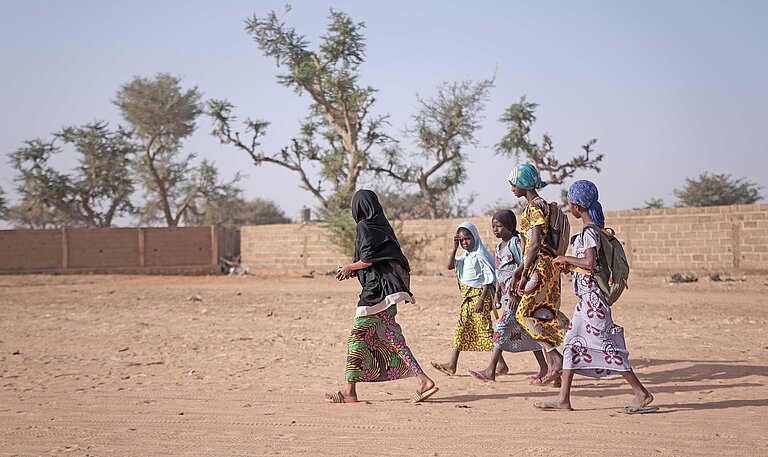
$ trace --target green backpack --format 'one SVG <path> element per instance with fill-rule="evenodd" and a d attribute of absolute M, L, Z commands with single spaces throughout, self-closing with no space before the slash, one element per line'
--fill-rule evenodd
<path fill-rule="evenodd" d="M 615 231 L 611 228 L 600 229 L 596 224 L 586 224 L 581 232 L 583 238 L 585 229 L 591 227 L 599 234 L 601 247 L 597 261 L 601 271 L 594 274 L 598 286 L 604 295 L 609 306 L 617 301 L 623 292 L 628 286 L 627 282 L 629 274 L 629 267 L 623 245 L 615 235 Z"/>

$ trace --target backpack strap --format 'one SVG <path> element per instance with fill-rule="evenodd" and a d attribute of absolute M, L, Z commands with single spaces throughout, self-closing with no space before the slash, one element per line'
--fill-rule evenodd
<path fill-rule="evenodd" d="M 593 228 L 597 233 L 599 237 L 601 233 L 603 233 L 601 228 L 595 224 L 593 223 L 589 223 L 591 224 L 585 224 L 581 230 L 581 234 L 582 238 L 587 228 Z"/>
<path fill-rule="evenodd" d="M 508 248 L 513 257 L 514 261 L 515 261 L 516 265 L 521 265 L 522 257 L 517 245 L 518 237 L 514 235 L 510 240 L 508 244 Z"/>
<path fill-rule="evenodd" d="M 538 196 L 532 200 L 531 200 L 530 204 L 541 210 L 544 216 L 545 223 L 542 229 L 542 238 L 544 238 L 548 234 L 550 226 L 550 215 L 551 211 L 550 204 L 540 196 L 536 195 Z M 542 243 L 544 240 L 542 239 Z"/>
<path fill-rule="evenodd" d="M 600 227 L 593 223 L 585 224 L 581 231 L 582 243 L 583 241 L 583 237 L 585 232 L 588 228 L 592 228 L 596 231 L 600 244 L 599 248 L 596 252 L 596 257 L 595 261 L 596 263 L 596 267 L 599 266 L 599 261 L 601 257 L 605 255 L 605 250 L 603 238 L 605 235 Z"/>

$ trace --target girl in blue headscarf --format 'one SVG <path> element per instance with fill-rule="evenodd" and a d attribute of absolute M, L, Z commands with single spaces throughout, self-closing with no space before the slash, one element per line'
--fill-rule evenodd
<path fill-rule="evenodd" d="M 549 227 L 549 205 L 537 194 L 537 189 L 546 186 L 535 167 L 528 163 L 514 168 L 508 179 L 515 197 L 525 198 L 527 202 L 521 213 L 520 222 L 520 231 L 523 241 L 523 256 L 522 263 L 515 272 L 516 290 L 520 298 L 516 318 L 521 325 L 542 348 L 548 368 L 547 373 L 534 379 L 531 383 L 538 384 L 557 383 L 561 377 L 563 358 L 556 348 L 563 342 L 569 320 L 560 310 L 560 273 L 552 263 L 553 257 L 548 249 L 542 249 Z"/>
<path fill-rule="evenodd" d="M 490 314 L 493 304 L 495 278 L 495 258 L 485 247 L 479 236 L 477 229 L 472 223 L 464 222 L 458 227 L 454 240 L 454 247 L 449 259 L 448 270 L 455 270 L 462 299 L 459 318 L 455 328 L 454 339 L 450 361 L 443 364 L 432 362 L 433 367 L 447 375 L 452 375 L 456 373 L 460 351 L 493 351 L 493 328 Z M 509 368 L 501 357 L 496 367 L 499 372 L 506 373 Z M 464 249 L 465 253 L 458 257 L 456 255 L 459 245 Z"/>
<path fill-rule="evenodd" d="M 572 237 L 572 255 L 555 257 L 554 263 L 563 270 L 571 273 L 574 291 L 578 298 L 571 324 L 565 337 L 562 382 L 560 393 L 556 399 L 539 402 L 533 405 L 540 409 L 550 409 L 571 410 L 570 393 L 574 374 L 606 379 L 622 377 L 630 384 L 635 396 L 631 403 L 623 409 L 623 413 L 632 414 L 654 412 L 659 408 L 648 406 L 654 398 L 637 378 L 630 365 L 622 327 L 616 325 L 612 319 L 611 309 L 593 276 L 593 272 L 599 271 L 598 259 L 601 247 L 600 235 L 595 228 L 586 226 L 592 224 L 604 229 L 604 215 L 598 199 L 598 189 L 591 181 L 579 180 L 570 185 L 567 197 L 571 214 L 583 221 L 585 228 Z"/>

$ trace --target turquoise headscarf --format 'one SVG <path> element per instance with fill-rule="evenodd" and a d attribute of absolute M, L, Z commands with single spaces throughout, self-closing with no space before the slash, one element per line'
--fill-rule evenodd
<path fill-rule="evenodd" d="M 510 174 L 508 179 L 511 185 L 524 189 L 533 190 L 545 187 L 548 184 L 541 179 L 538 170 L 532 165 L 528 163 L 516 166 Z"/>
<path fill-rule="evenodd" d="M 487 284 L 495 285 L 495 256 L 488 251 L 481 240 L 477 229 L 475 225 L 469 222 L 464 222 L 458 226 L 457 230 L 463 228 L 469 231 L 474 239 L 474 245 L 471 251 L 466 252 L 461 256 L 455 259 L 455 268 L 459 282 L 475 288 L 482 288 Z"/>

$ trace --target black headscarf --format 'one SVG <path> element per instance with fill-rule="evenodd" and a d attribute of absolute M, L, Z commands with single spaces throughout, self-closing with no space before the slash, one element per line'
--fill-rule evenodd
<path fill-rule="evenodd" d="M 369 190 L 359 190 L 354 196 L 352 202 L 352 215 L 357 224 L 356 228 L 355 249 L 355 261 L 361 260 L 372 264 L 370 267 L 357 271 L 357 277 L 362 287 L 358 306 L 370 306 L 379 303 L 389 295 L 399 292 L 405 292 L 410 293 L 408 275 L 410 269 L 408 261 L 402 251 L 393 229 L 384 215 L 384 211 L 375 193 Z"/>
<path fill-rule="evenodd" d="M 356 228 L 355 249 L 355 261 L 360 260 L 371 263 L 387 260 L 398 261 L 406 270 L 410 270 L 408 262 L 401 249 L 400 245 L 392 228 L 385 216 L 384 211 L 375 192 L 368 190 L 358 190 L 354 196 L 352 202 L 352 212 L 353 218 L 357 224 Z"/>
<path fill-rule="evenodd" d="M 497 211 L 492 217 L 499 222 L 512 233 L 513 236 L 518 236 L 517 225 L 515 214 L 510 210 L 506 209 Z"/>

